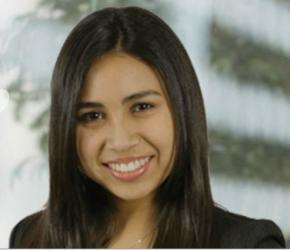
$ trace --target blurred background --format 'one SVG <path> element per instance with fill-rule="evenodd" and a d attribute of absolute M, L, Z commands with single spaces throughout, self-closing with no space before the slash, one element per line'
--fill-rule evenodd
<path fill-rule="evenodd" d="M 48 197 L 47 144 L 49 105 L 49 85 L 53 67 L 61 46 L 72 27 L 82 18 L 94 10 L 110 6 L 120 6 L 135 5 L 151 10 L 165 20 L 178 35 L 189 53 L 199 78 L 205 101 L 208 120 L 210 145 L 210 167 L 212 187 L 215 201 L 231 211 L 255 218 L 269 218 L 279 225 L 287 239 L 290 248 L 290 41 L 290 0 L 185 0 L 181 1 L 161 0 L 81 0 L 10 0 L 0 2 L 0 90 L 0 98 L 4 98 L 4 89 L 10 93 L 10 101 L 6 107 L 0 107 L 0 248 L 8 247 L 9 234 L 14 225 L 25 216 L 42 208 Z"/>

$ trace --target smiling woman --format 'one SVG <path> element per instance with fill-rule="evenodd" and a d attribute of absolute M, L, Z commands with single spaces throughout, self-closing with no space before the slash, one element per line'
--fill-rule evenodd
<path fill-rule="evenodd" d="M 58 248 L 153 248 L 236 247 L 283 247 L 285 243 L 280 230 L 273 222 L 265 220 L 255 220 L 227 212 L 215 205 L 212 199 L 208 171 L 208 145 L 206 121 L 203 101 L 198 81 L 190 60 L 183 46 L 172 30 L 159 18 L 147 10 L 135 7 L 109 8 L 94 12 L 81 21 L 72 31 L 63 46 L 55 66 L 52 81 L 52 91 L 49 148 L 50 182 L 50 194 L 45 209 L 24 219 L 15 226 L 10 236 L 10 247 L 26 248 L 31 247 Z"/>

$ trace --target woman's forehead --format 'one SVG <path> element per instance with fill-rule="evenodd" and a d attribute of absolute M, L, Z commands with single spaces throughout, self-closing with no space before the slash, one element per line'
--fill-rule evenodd
<path fill-rule="evenodd" d="M 119 52 L 117 53 L 110 53 L 95 61 L 88 72 L 86 76 L 82 92 L 82 97 L 89 98 L 97 95 L 101 97 L 107 94 L 109 95 L 113 95 L 117 94 L 125 96 L 133 93 L 147 90 L 151 90 L 163 93 L 160 78 L 156 72 L 152 68 L 142 61 L 128 54 Z"/>

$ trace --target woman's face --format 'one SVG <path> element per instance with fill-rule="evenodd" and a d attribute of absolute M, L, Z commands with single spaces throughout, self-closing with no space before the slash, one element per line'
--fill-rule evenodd
<path fill-rule="evenodd" d="M 173 152 L 174 134 L 173 119 L 158 77 L 152 69 L 141 61 L 127 54 L 114 52 L 107 54 L 93 64 L 87 75 L 78 106 L 77 116 L 78 120 L 76 135 L 78 156 L 82 166 L 88 176 L 122 200 L 137 200 L 152 196 L 157 188 L 166 178 L 169 174 L 171 169 L 171 157 Z"/>

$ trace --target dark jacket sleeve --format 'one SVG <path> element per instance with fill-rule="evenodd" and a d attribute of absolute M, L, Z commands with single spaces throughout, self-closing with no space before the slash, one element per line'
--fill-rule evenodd
<path fill-rule="evenodd" d="M 282 233 L 279 227 L 273 222 L 269 220 L 259 219 L 254 219 L 244 216 L 228 212 L 218 208 L 214 214 L 214 219 L 212 243 L 212 247 L 223 248 L 285 248 L 285 241 Z"/>
<path fill-rule="evenodd" d="M 32 227 L 40 216 L 40 212 L 33 214 L 26 217 L 17 223 L 12 230 L 10 234 L 9 244 L 9 248 L 25 248 L 25 246 L 23 246 L 23 241 L 25 240 L 25 236 L 27 236 L 28 231 L 31 230 Z"/>
<path fill-rule="evenodd" d="M 286 246 L 284 238 L 282 233 L 279 227 L 273 222 L 269 220 L 256 220 L 258 221 L 253 232 L 255 232 L 256 236 L 256 240 L 254 241 L 257 243 L 252 246 L 255 248 L 285 248 Z"/>

